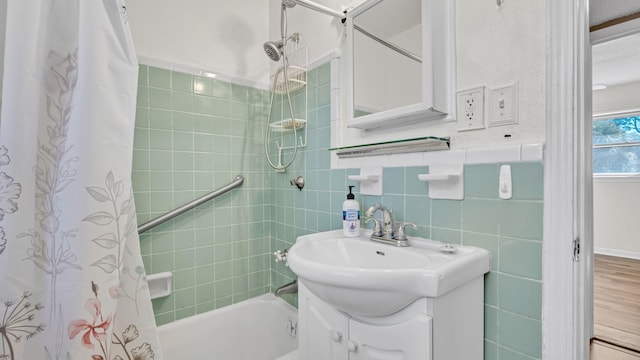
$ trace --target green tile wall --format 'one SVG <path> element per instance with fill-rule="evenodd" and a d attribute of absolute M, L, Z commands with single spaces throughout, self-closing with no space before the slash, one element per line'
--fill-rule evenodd
<path fill-rule="evenodd" d="M 508 163 L 512 166 L 513 196 L 512 200 L 500 200 L 498 194 L 499 164 L 465 165 L 465 197 L 463 201 L 428 199 L 428 184 L 417 180 L 417 174 L 429 172 L 427 167 L 397 167 L 384 169 L 383 196 L 369 196 L 355 195 L 363 211 L 374 203 L 382 203 L 393 210 L 394 219 L 410 221 L 420 225 L 413 235 L 459 244 L 483 247 L 492 253 L 491 272 L 485 276 L 485 360 L 541 359 L 541 320 L 542 204 L 543 167 L 541 163 Z M 309 118 L 316 120 L 309 123 L 309 145 L 298 154 L 298 158 L 285 174 L 269 171 L 267 175 L 272 197 L 270 212 L 273 216 L 271 223 L 272 250 L 290 248 L 298 235 L 341 228 L 341 208 L 349 185 L 355 185 L 358 193 L 358 183 L 347 180 L 347 175 L 359 173 L 359 169 L 330 169 L 329 144 L 330 139 L 329 84 L 329 66 L 325 65 L 314 71 L 309 92 L 310 99 Z M 272 289 L 294 279 L 296 275 L 280 262 L 272 267 Z M 290 186 L 289 179 L 299 175 L 305 176 L 305 187 L 302 192 Z M 291 302 L 295 302 L 295 296 L 285 295 Z"/>
<path fill-rule="evenodd" d="M 186 213 L 142 235 L 140 240 L 147 273 L 173 271 L 173 293 L 169 297 L 153 300 L 157 323 L 162 324 L 243 300 L 270 291 L 270 243 L 268 223 L 270 219 L 265 213 L 266 195 L 262 157 L 262 136 L 267 92 L 208 78 L 142 65 L 139 72 L 138 103 L 134 141 L 133 183 L 139 222 L 142 223 L 232 181 L 237 174 L 242 174 L 246 179 L 242 187 Z"/>
<path fill-rule="evenodd" d="M 158 323 L 163 323 L 245 299 L 274 289 L 294 279 L 295 275 L 283 263 L 274 263 L 271 252 L 291 247 L 298 235 L 341 228 L 340 212 L 347 185 L 359 185 L 346 179 L 349 174 L 359 174 L 359 169 L 330 169 L 330 69 L 327 63 L 309 72 L 307 91 L 308 146 L 300 150 L 292 166 L 283 174 L 268 169 L 263 154 L 262 133 L 268 105 L 268 92 L 141 65 L 134 157 L 134 186 L 139 218 L 141 222 L 211 189 L 229 182 L 237 172 L 248 178 L 245 186 L 224 197 L 184 215 L 142 237 L 143 257 L 149 273 L 167 270 L 174 271 L 174 295 L 153 302 Z M 498 196 L 499 164 L 465 165 L 465 197 L 463 201 L 428 199 L 428 183 L 417 181 L 417 174 L 429 172 L 427 167 L 384 168 L 383 196 L 360 196 L 355 189 L 363 210 L 374 203 L 381 202 L 393 210 L 395 219 L 417 223 L 419 227 L 413 234 L 442 241 L 482 247 L 492 252 L 491 272 L 485 276 L 485 360 L 541 359 L 542 200 L 543 168 L 541 163 L 512 163 L 513 200 L 501 200 Z M 300 192 L 288 182 L 299 174 L 305 177 L 305 188 Z M 284 299 L 296 304 L 296 295 L 284 295 Z"/>

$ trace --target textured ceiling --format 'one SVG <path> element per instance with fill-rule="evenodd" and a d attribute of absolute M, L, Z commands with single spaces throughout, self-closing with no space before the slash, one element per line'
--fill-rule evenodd
<path fill-rule="evenodd" d="M 592 58 L 593 64 L 593 84 L 603 84 L 610 86 L 640 81 L 640 33 L 593 46 Z"/>
<path fill-rule="evenodd" d="M 598 25 L 599 24 L 628 15 L 640 12 L 640 1 L 636 0 L 590 0 L 590 26 Z"/>

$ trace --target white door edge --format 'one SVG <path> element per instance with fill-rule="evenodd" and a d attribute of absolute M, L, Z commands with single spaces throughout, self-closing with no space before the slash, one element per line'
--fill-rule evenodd
<path fill-rule="evenodd" d="M 546 102 L 547 139 L 545 152 L 544 191 L 543 291 L 542 328 L 542 355 L 544 360 L 588 360 L 588 348 L 592 322 L 589 314 L 590 301 L 584 296 L 589 287 L 587 279 L 588 256 L 577 262 L 573 260 L 574 252 L 573 240 L 579 238 L 583 252 L 593 245 L 588 228 L 592 224 L 588 220 L 588 214 L 591 210 L 589 201 L 591 194 L 587 194 L 590 184 L 585 175 L 592 168 L 584 165 L 592 159 L 585 155 L 585 115 L 590 116 L 591 84 L 590 51 L 588 25 L 588 0 L 577 0 L 573 2 L 546 0 L 547 59 Z"/>

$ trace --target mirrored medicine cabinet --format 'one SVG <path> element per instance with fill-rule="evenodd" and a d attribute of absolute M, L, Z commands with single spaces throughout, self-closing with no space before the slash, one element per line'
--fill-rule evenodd
<path fill-rule="evenodd" d="M 453 121 L 455 117 L 455 27 L 453 0 L 367 0 L 347 13 L 346 67 L 348 80 L 346 85 L 347 127 L 365 129 L 389 129 L 410 124 L 423 124 Z"/>

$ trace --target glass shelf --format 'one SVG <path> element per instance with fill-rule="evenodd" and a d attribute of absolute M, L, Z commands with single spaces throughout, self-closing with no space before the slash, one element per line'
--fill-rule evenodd
<path fill-rule="evenodd" d="M 450 150 L 450 137 L 422 137 L 420 138 L 415 138 L 359 145 L 331 148 L 328 150 L 335 151 L 338 158 L 346 158 L 367 156 L 384 155 L 415 152 L 421 152 L 445 150 Z"/>

